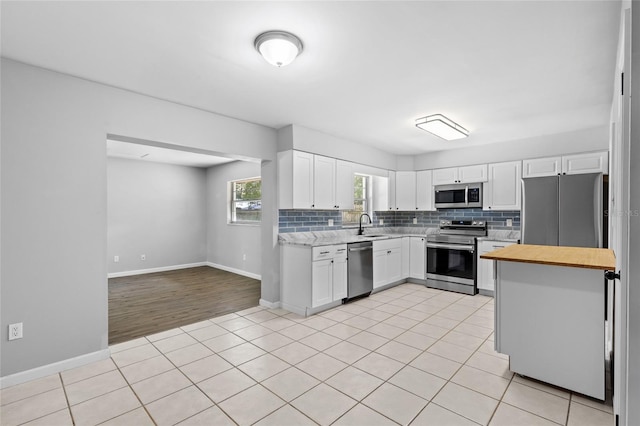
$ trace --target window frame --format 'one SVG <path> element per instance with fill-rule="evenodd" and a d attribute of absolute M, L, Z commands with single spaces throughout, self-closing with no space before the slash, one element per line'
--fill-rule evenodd
<path fill-rule="evenodd" d="M 262 221 L 262 198 L 250 199 L 244 199 L 240 200 L 236 199 L 236 185 L 239 184 L 256 181 L 260 181 L 260 195 L 262 195 L 262 181 L 261 176 L 256 176 L 254 177 L 238 179 L 229 181 L 227 186 L 228 190 L 227 217 L 227 223 L 230 225 L 240 225 L 259 226 Z M 258 202 L 260 205 L 260 219 L 256 220 L 238 220 L 236 205 L 241 202 L 253 203 Z"/>
<path fill-rule="evenodd" d="M 354 208 L 357 200 L 362 200 L 365 204 L 365 209 L 361 211 L 355 209 L 347 210 L 342 210 L 342 224 L 343 228 L 356 227 L 360 226 L 358 222 L 345 222 L 345 213 L 353 213 L 357 212 L 359 214 L 367 213 L 372 218 L 373 201 L 372 197 L 373 193 L 372 189 L 373 181 L 373 176 L 363 173 L 354 173 Z M 365 198 L 355 198 L 355 177 L 361 177 L 366 178 L 365 188 L 364 193 Z M 363 227 L 367 226 L 368 227 L 373 226 L 373 224 L 366 223 L 365 225 L 363 222 Z"/>

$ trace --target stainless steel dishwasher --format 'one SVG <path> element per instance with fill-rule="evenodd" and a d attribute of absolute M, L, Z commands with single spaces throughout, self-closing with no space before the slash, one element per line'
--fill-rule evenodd
<path fill-rule="evenodd" d="M 371 240 L 362 242 L 352 243 L 348 244 L 348 289 L 346 301 L 359 297 L 363 297 L 369 295 L 373 289 L 373 253 Z"/>

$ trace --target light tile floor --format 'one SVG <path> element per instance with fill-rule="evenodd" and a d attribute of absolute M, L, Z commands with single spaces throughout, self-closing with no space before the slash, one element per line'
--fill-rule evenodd
<path fill-rule="evenodd" d="M 478 295 L 474 297 L 431 289 L 415 284 L 404 284 L 306 319 L 280 309 L 271 310 L 257 307 L 113 346 L 109 359 L 1 390 L 0 425 L 15 425 L 223 425 L 388 425 L 399 424 L 426 425 L 613 425 L 612 408 L 597 401 L 512 374 L 506 356 L 493 352 L 493 299 Z"/>

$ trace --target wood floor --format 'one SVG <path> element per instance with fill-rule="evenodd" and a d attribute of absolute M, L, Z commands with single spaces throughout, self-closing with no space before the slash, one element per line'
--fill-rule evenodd
<path fill-rule="evenodd" d="M 219 316 L 258 305 L 260 297 L 260 281 L 206 266 L 193 268 L 109 279 L 109 344 L 119 343 L 163 331 Z"/>

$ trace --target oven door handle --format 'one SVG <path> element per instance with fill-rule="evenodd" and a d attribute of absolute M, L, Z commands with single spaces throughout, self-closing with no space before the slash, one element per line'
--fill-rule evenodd
<path fill-rule="evenodd" d="M 455 250 L 468 251 L 472 253 L 474 252 L 474 248 L 473 246 L 463 245 L 447 244 L 435 243 L 427 243 L 426 246 L 428 248 L 434 248 L 451 249 Z"/>

